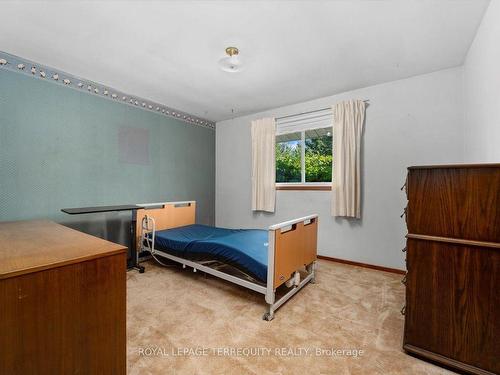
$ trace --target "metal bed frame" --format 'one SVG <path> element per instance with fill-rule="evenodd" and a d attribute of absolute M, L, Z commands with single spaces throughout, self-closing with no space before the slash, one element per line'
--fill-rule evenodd
<path fill-rule="evenodd" d="M 276 231 L 280 231 L 284 233 L 298 223 L 308 223 L 315 219 L 319 216 L 315 214 L 273 225 L 268 227 L 268 259 L 267 282 L 265 286 L 261 283 L 255 282 L 223 272 L 211 267 L 205 262 L 198 262 L 178 257 L 155 248 L 155 239 L 156 225 L 155 220 L 152 216 L 145 215 L 142 220 L 140 240 L 141 251 L 146 251 L 150 252 L 153 258 L 161 263 L 156 257 L 157 255 L 173 261 L 182 264 L 183 268 L 192 267 L 194 273 L 198 270 L 255 291 L 265 295 L 265 300 L 268 305 L 268 309 L 263 316 L 264 320 L 271 321 L 274 317 L 274 312 L 286 302 L 309 282 L 315 283 L 315 276 L 316 260 L 305 266 L 307 276 L 300 281 L 300 274 L 297 269 L 293 275 L 286 283 L 290 290 L 278 299 L 276 299 L 276 288 L 274 288 L 275 266 L 275 235 Z"/>

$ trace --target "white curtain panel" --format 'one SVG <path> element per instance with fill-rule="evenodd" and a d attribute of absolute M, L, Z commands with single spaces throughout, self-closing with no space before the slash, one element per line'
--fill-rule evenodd
<path fill-rule="evenodd" d="M 251 122 L 252 150 L 252 211 L 260 211 L 275 212 L 275 206 L 275 147 L 276 127 L 274 118 L 266 118 L 257 120 Z"/>
<path fill-rule="evenodd" d="M 361 100 L 350 100 L 338 103 L 332 108 L 334 116 L 333 134 L 334 132 L 332 174 L 333 178 L 332 189 L 332 216 L 361 218 L 361 180 L 360 169 L 361 147 L 361 139 L 365 114 L 365 103 Z"/>

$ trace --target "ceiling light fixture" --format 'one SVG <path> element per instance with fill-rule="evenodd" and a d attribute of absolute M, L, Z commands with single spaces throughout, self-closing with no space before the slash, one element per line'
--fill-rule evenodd
<path fill-rule="evenodd" d="M 242 63 L 239 57 L 239 52 L 238 48 L 234 47 L 227 47 L 225 50 L 227 56 L 219 60 L 219 66 L 223 71 L 233 73 L 238 72 L 242 70 Z"/>

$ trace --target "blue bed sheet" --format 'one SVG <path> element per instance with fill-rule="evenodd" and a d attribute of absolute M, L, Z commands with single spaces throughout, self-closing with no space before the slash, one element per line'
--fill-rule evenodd
<path fill-rule="evenodd" d="M 268 244 L 268 234 L 267 230 L 243 229 L 234 229 L 220 228 L 197 224 L 190 225 L 156 232 L 155 241 L 155 248 L 183 258 L 195 260 L 212 259 L 223 261 L 236 267 L 249 274 L 262 282 L 266 282 L 267 276 Z"/>

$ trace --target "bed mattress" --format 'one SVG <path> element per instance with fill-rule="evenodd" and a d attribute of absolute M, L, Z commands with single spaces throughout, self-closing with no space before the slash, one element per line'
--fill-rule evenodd
<path fill-rule="evenodd" d="M 217 260 L 232 265 L 260 281 L 265 283 L 267 278 L 268 242 L 268 231 L 251 229 L 234 229 L 220 228 L 197 224 L 157 231 L 155 235 L 155 248 L 170 254 L 190 260 Z"/>

